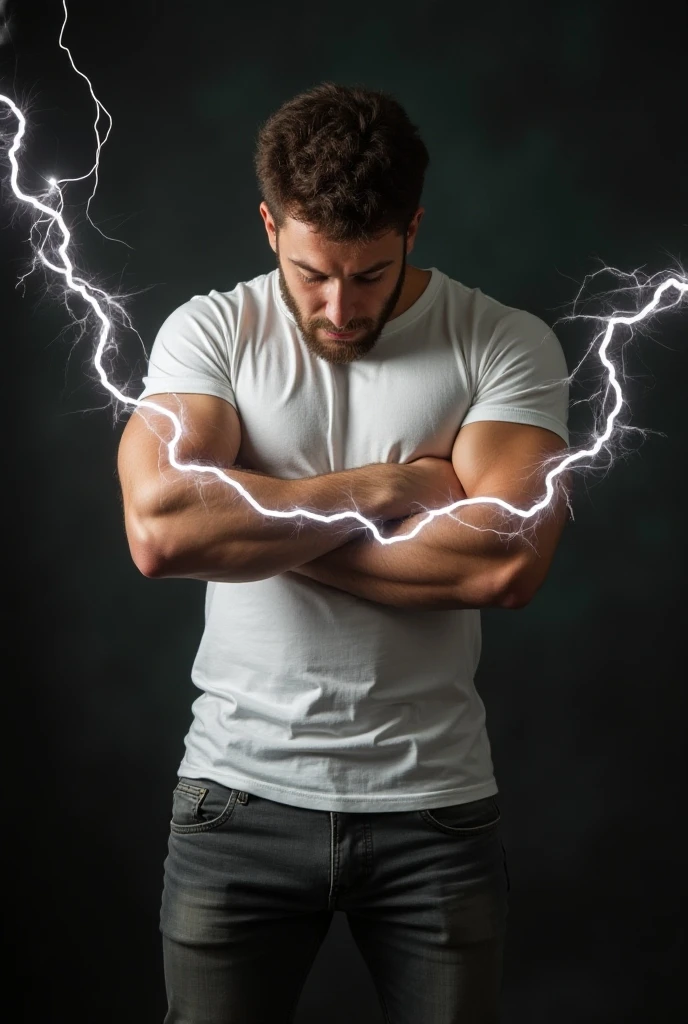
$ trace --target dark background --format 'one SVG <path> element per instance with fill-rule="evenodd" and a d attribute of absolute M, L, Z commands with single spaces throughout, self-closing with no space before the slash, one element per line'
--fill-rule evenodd
<path fill-rule="evenodd" d="M 685 17 L 678 2 L 632 11 L 632 4 L 593 2 L 547 6 L 443 2 L 330 5 L 141 2 L 106 5 L 72 0 L 66 40 L 114 120 L 91 213 L 101 230 L 131 245 L 103 241 L 83 216 L 91 183 L 70 190 L 77 265 L 105 288 L 130 294 L 127 307 L 147 347 L 166 314 L 195 293 L 229 289 L 275 265 L 259 216 L 251 156 L 257 127 L 284 99 L 325 79 L 386 89 L 397 96 L 420 127 L 432 158 L 423 202 L 427 210 L 413 259 L 553 322 L 567 311 L 584 277 L 604 264 L 652 273 L 679 266 L 686 240 Z M 162 1022 L 165 1008 L 158 916 L 172 792 L 194 696 L 189 671 L 202 628 L 202 583 L 145 580 L 131 563 L 123 531 L 115 459 L 120 429 L 90 366 L 95 333 L 92 321 L 81 339 L 40 271 L 16 288 L 29 263 L 29 215 L 12 203 L 4 163 L 2 297 L 5 368 L 5 623 L 5 845 L 17 862 L 3 882 L 14 912 L 5 918 L 17 965 L 7 991 L 22 998 L 24 1022 Z M 684 526 L 686 305 L 625 348 L 626 421 L 659 433 L 627 436 L 622 458 L 576 480 L 575 509 L 545 587 L 525 611 L 484 613 L 484 652 L 477 682 L 487 708 L 512 885 L 503 999 L 505 1024 L 683 1021 L 686 1017 L 685 904 Z M 82 176 L 93 160 L 92 107 L 86 86 L 57 45 L 62 5 L 27 1 L 13 6 L 1 89 L 29 110 L 31 127 L 23 158 L 24 189 L 39 188 L 45 175 Z M 297 1022 L 381 1022 L 376 993 L 339 913 L 304 988 Z M 592 337 L 590 321 L 558 328 L 571 369 Z M 120 381 L 130 372 L 134 394 L 143 368 L 133 335 L 121 334 Z M 592 424 L 582 404 L 571 415 L 578 440 Z M 15 124 L 2 115 L 6 138 Z"/>

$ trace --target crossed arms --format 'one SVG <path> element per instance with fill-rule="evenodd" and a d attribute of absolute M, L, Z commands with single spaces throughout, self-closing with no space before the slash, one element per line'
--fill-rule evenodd
<path fill-rule="evenodd" d="M 303 517 L 276 520 L 259 514 L 231 486 L 215 477 L 180 472 L 169 465 L 165 443 L 173 435 L 170 421 L 161 414 L 143 408 L 132 416 L 123 433 L 118 459 L 128 541 L 135 564 L 147 577 L 188 577 L 221 582 L 243 582 L 291 572 L 369 600 L 395 607 L 437 609 L 525 606 L 544 582 L 565 522 L 567 509 L 564 488 L 559 488 L 550 507 L 526 522 L 488 503 L 465 507 L 431 521 L 412 540 L 383 546 L 350 519 L 323 525 Z M 408 533 L 425 515 L 423 509 L 444 507 L 464 497 L 498 497 L 525 511 L 544 495 L 545 461 L 564 449 L 564 442 L 550 430 L 526 425 L 488 421 L 468 424 L 459 430 L 450 460 L 423 458 L 406 465 L 380 464 L 299 480 L 283 480 L 235 468 L 242 436 L 236 409 L 220 398 L 198 395 L 156 395 L 149 399 L 181 415 L 186 429 L 177 450 L 178 460 L 220 466 L 265 508 L 285 510 L 304 508 L 325 514 L 354 509 L 376 523 L 385 537 Z"/>

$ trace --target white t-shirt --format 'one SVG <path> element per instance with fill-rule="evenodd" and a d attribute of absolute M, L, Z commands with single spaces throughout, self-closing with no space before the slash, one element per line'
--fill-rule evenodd
<path fill-rule="evenodd" d="M 360 598 L 291 573 L 253 582 L 207 585 L 205 628 L 191 675 L 199 691 L 178 774 L 210 780 L 285 804 L 328 811 L 409 811 L 475 800 L 497 793 L 483 705 L 473 683 L 481 649 L 480 611 L 400 609 Z M 544 322 L 531 314 L 507 306 L 432 269 L 425 293 L 405 312 L 386 324 L 372 352 L 348 365 L 332 365 L 310 353 L 282 299 L 276 269 L 227 291 L 192 297 L 168 316 L 155 339 L 142 397 L 160 393 L 197 393 L 217 396 L 235 405 L 243 435 L 238 464 L 279 478 L 300 478 L 385 462 L 405 463 L 425 455 L 449 459 L 460 426 L 485 419 L 543 426 L 568 442 L 568 371 L 560 343 Z"/>

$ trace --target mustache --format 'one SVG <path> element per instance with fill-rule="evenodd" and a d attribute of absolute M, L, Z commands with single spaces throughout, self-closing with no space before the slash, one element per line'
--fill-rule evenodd
<path fill-rule="evenodd" d="M 351 327 L 347 327 L 345 330 L 332 328 L 330 325 L 321 321 L 313 321 L 311 325 L 314 328 L 322 328 L 333 334 L 348 334 L 361 329 L 366 329 L 372 326 L 372 322 L 368 321 L 365 323 L 355 324 Z"/>

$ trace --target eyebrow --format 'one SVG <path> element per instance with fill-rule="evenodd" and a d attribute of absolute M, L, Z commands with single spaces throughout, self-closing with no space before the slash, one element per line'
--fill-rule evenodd
<path fill-rule="evenodd" d="M 388 260 L 380 261 L 367 269 L 359 271 L 349 276 L 354 277 L 363 276 L 381 270 L 395 262 L 393 258 Z M 312 274 L 319 276 L 328 277 L 325 274 L 302 261 L 289 258 L 290 262 L 296 266 L 307 271 Z"/>

